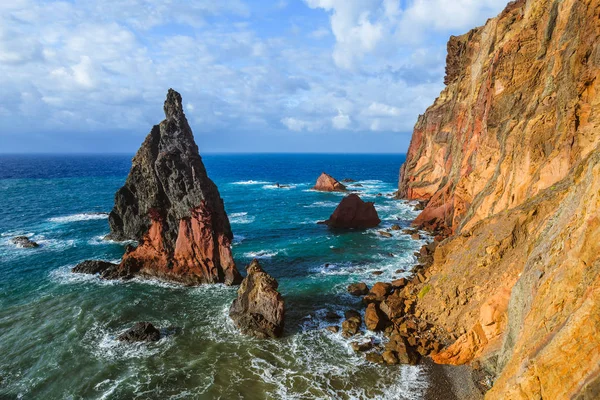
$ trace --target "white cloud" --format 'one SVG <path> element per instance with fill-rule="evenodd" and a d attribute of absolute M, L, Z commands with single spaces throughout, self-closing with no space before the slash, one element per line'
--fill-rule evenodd
<path fill-rule="evenodd" d="M 308 36 L 314 39 L 321 39 L 325 37 L 330 35 L 331 33 L 329 29 L 322 27 L 310 32 Z"/>
<path fill-rule="evenodd" d="M 332 118 L 332 125 L 335 129 L 342 130 L 346 129 L 350 126 L 351 122 L 351 120 L 349 116 L 345 114 L 340 110 L 339 109 L 338 114 L 338 115 Z"/>
<path fill-rule="evenodd" d="M 401 111 L 400 108 L 376 102 L 372 102 L 369 106 L 365 111 L 365 115 L 375 117 L 397 117 L 401 115 Z"/>

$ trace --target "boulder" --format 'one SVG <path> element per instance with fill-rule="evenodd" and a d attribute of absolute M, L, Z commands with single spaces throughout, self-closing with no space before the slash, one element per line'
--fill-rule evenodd
<path fill-rule="evenodd" d="M 395 289 L 401 289 L 405 287 L 408 284 L 408 280 L 405 278 L 400 278 L 391 282 L 392 287 Z M 397 273 L 399 272 L 397 271 L 396 271 Z"/>
<path fill-rule="evenodd" d="M 126 253 L 114 277 L 134 276 L 138 275 L 179 282 L 190 285 L 209 283 L 238 284 L 241 280 L 232 256 L 231 247 L 233 236 L 217 186 L 209 179 L 184 112 L 180 94 L 170 88 L 164 105 L 165 119 L 153 128 L 132 160 L 132 166 L 125 183 L 116 193 L 114 207 L 109 215 L 110 233 L 107 238 L 120 241 L 135 240 L 140 244 Z"/>
<path fill-rule="evenodd" d="M 238 291 L 238 295 L 231 305 L 229 315 L 242 333 L 260 338 L 273 338 L 282 336 L 284 325 L 284 300 L 277 290 L 278 284 L 276 280 L 264 271 L 257 260 L 253 260 L 251 264 L 246 268 L 247 275 L 242 282 Z"/>
<path fill-rule="evenodd" d="M 87 260 L 80 263 L 73 267 L 71 271 L 74 273 L 91 274 L 99 274 L 104 277 L 104 276 L 108 277 L 115 273 L 120 265 L 100 260 Z"/>
<path fill-rule="evenodd" d="M 331 216 L 326 222 L 324 223 L 333 228 L 352 229 L 364 229 L 376 227 L 381 222 L 375 209 L 373 202 L 365 202 L 356 194 L 350 194 L 342 200 Z"/>
<path fill-rule="evenodd" d="M 347 191 L 346 186 L 341 183 L 327 173 L 323 172 L 319 177 L 313 189 L 314 190 L 328 192 L 343 192 Z"/>
<path fill-rule="evenodd" d="M 364 352 L 372 349 L 373 347 L 373 343 L 370 339 L 369 341 L 357 342 L 352 342 L 351 345 L 352 349 L 356 352 Z"/>
<path fill-rule="evenodd" d="M 369 293 L 383 300 L 386 296 L 390 294 L 393 288 L 391 284 L 386 282 L 378 282 L 374 284 Z"/>
<path fill-rule="evenodd" d="M 391 230 L 394 231 L 399 231 L 401 229 L 399 225 L 395 224 L 393 226 L 392 224 Z"/>
<path fill-rule="evenodd" d="M 397 354 L 392 351 L 387 350 L 389 351 L 384 351 L 382 355 L 382 358 L 385 363 L 389 365 L 395 365 L 399 363 L 399 361 L 396 355 Z"/>
<path fill-rule="evenodd" d="M 337 326 L 330 326 L 326 328 L 326 330 L 335 334 L 337 334 L 339 331 L 339 327 Z"/>
<path fill-rule="evenodd" d="M 389 323 L 389 321 L 384 313 L 380 310 L 379 306 L 375 303 L 370 303 L 367 307 L 365 313 L 365 325 L 369 330 L 374 331 L 380 331 L 384 329 Z"/>
<path fill-rule="evenodd" d="M 342 180 L 342 182 L 347 183 L 353 183 L 357 181 L 355 180 L 350 178 L 346 178 Z"/>
<path fill-rule="evenodd" d="M 345 337 L 350 337 L 356 335 L 359 331 L 360 327 L 362 323 L 362 319 L 360 315 L 357 311 L 352 310 L 348 310 L 345 314 L 346 320 L 342 324 L 342 335 Z"/>
<path fill-rule="evenodd" d="M 388 351 L 393 352 L 397 359 L 399 363 L 403 364 L 416 365 L 419 359 L 419 355 L 408 345 L 403 337 L 397 334 L 393 334 L 390 338 L 389 342 L 385 346 L 385 350 Z"/>
<path fill-rule="evenodd" d="M 378 231 L 379 235 L 384 237 L 389 238 L 393 237 L 394 236 L 390 233 L 386 231 Z"/>
<path fill-rule="evenodd" d="M 18 236 L 11 239 L 11 242 L 17 246 L 17 247 L 26 248 L 35 248 L 39 247 L 39 244 L 34 241 L 30 240 L 28 237 L 24 236 Z"/>
<path fill-rule="evenodd" d="M 385 362 L 384 361 L 381 354 L 375 352 L 371 352 L 366 354 L 366 360 L 369 362 L 378 364 L 382 364 Z"/>
<path fill-rule="evenodd" d="M 143 342 L 158 341 L 160 338 L 160 331 L 156 328 L 149 322 L 137 322 L 134 326 L 123 333 L 117 337 L 117 340 L 126 342 L 130 343 L 137 342 Z"/>
<path fill-rule="evenodd" d="M 368 293 L 369 289 L 365 283 L 361 282 L 359 283 L 355 283 L 348 286 L 347 290 L 351 295 L 358 296 L 362 296 Z"/>
<path fill-rule="evenodd" d="M 383 274 L 385 272 L 381 271 L 377 270 L 379 271 L 374 271 L 373 270 L 372 275 L 379 276 Z"/>

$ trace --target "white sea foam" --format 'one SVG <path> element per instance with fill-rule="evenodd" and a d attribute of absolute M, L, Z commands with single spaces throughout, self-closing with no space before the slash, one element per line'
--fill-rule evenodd
<path fill-rule="evenodd" d="M 252 252 L 248 252 L 244 254 L 244 257 L 249 258 L 256 258 L 258 259 L 271 258 L 277 255 L 279 251 L 272 251 L 260 250 L 262 251 Z"/>
<path fill-rule="evenodd" d="M 249 224 L 255 221 L 255 217 L 250 215 L 249 216 L 247 212 L 239 212 L 237 213 L 233 213 L 229 215 L 229 219 L 231 224 Z"/>
<path fill-rule="evenodd" d="M 103 213 L 80 213 L 64 216 L 49 218 L 48 221 L 55 223 L 66 223 L 93 220 L 107 219 L 109 214 Z"/>
<path fill-rule="evenodd" d="M 252 180 L 248 180 L 246 181 L 240 181 L 234 182 L 231 184 L 238 185 L 262 185 L 269 184 L 272 182 L 264 181 L 258 181 Z"/>
<path fill-rule="evenodd" d="M 263 189 L 267 189 L 272 190 L 270 189 L 284 190 L 288 190 L 293 189 L 297 187 L 297 185 L 291 184 L 280 184 L 280 186 L 277 186 L 277 184 L 267 184 L 262 186 Z"/>
<path fill-rule="evenodd" d="M 334 208 L 338 206 L 338 203 L 329 201 L 318 201 L 314 203 L 311 203 L 313 204 L 303 206 L 303 207 L 308 208 L 324 208 L 322 207 L 330 208 Z"/>

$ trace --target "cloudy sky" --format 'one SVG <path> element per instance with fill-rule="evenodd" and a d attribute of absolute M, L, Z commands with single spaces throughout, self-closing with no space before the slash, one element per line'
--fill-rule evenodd
<path fill-rule="evenodd" d="M 507 4 L 504 0 L 147 0 L 0 0 L 0 152 L 134 152 L 150 129 L 163 118 L 162 103 L 170 86 L 182 93 L 185 110 L 202 152 L 403 152 L 407 149 L 413 124 L 443 88 L 445 44 L 450 34 L 460 34 L 496 15 Z"/>

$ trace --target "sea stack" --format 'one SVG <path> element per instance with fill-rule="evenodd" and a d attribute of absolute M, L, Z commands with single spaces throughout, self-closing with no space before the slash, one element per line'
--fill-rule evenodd
<path fill-rule="evenodd" d="M 372 228 L 378 226 L 381 221 L 374 206 L 374 202 L 364 202 L 357 194 L 350 194 L 342 200 L 328 220 L 323 223 L 333 228 L 352 229 L 363 229 Z"/>
<path fill-rule="evenodd" d="M 256 258 L 247 268 L 247 275 L 238 289 L 238 296 L 233 302 L 230 309 L 230 316 L 242 333 L 260 338 L 275 338 L 282 336 L 284 325 L 284 301 L 281 295 L 277 290 L 278 286 L 278 282 L 263 270 Z"/>
<path fill-rule="evenodd" d="M 115 205 L 109 216 L 110 231 L 109 238 L 115 240 L 135 240 L 140 244 L 135 248 L 129 248 L 112 277 L 131 277 L 137 275 L 152 277 L 194 285 L 206 283 L 236 284 L 242 280 L 236 268 L 231 251 L 232 231 L 217 187 L 208 177 L 191 130 L 183 111 L 181 95 L 170 88 L 164 105 L 165 119 L 158 125 L 154 126 L 133 159 L 131 169 L 124 186 L 118 190 L 115 196 Z"/>
<path fill-rule="evenodd" d="M 319 177 L 313 189 L 314 190 L 328 192 L 346 192 L 347 190 L 346 186 L 341 183 L 327 173 L 323 172 Z"/>

